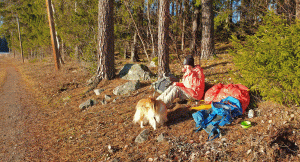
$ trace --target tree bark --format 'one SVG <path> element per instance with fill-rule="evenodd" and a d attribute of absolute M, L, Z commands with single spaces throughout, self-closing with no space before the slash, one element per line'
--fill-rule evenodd
<path fill-rule="evenodd" d="M 163 78 L 161 77 L 166 76 L 170 73 L 169 64 L 169 46 L 168 37 L 169 29 L 169 0 L 160 0 L 159 3 L 159 13 L 158 32 L 158 78 Z"/>
<path fill-rule="evenodd" d="M 137 32 L 134 33 L 133 41 L 131 49 L 131 62 L 138 62 L 139 61 L 137 53 Z"/>
<path fill-rule="evenodd" d="M 23 61 L 24 64 L 24 57 L 22 44 L 21 33 L 20 28 L 19 17 L 15 18 L 17 19 L 18 31 L 19 35 L 19 39 L 21 52 L 21 57 Z"/>
<path fill-rule="evenodd" d="M 296 0 L 296 18 L 299 22 L 300 20 L 300 0 Z"/>
<path fill-rule="evenodd" d="M 149 0 L 147 0 L 147 12 L 148 26 L 149 30 L 148 28 L 151 37 L 152 47 L 152 52 L 151 56 L 152 58 L 155 57 L 156 54 L 155 47 L 154 37 L 152 31 L 151 24 L 150 13 L 150 9 Z"/>
<path fill-rule="evenodd" d="M 60 49 L 61 53 L 60 51 L 62 59 L 63 60 L 65 60 L 65 58 L 66 60 L 65 53 L 64 45 L 65 47 L 64 42 L 62 39 L 61 44 L 61 51 Z"/>
<path fill-rule="evenodd" d="M 182 41 L 181 46 L 181 50 L 184 51 L 185 43 L 185 32 L 186 24 L 187 6 L 188 6 L 187 2 L 188 4 L 187 0 L 183 0 L 183 9 L 184 11 L 182 13 L 182 20 L 183 18 L 182 22 L 183 21 L 182 26 L 182 30 L 181 43 Z"/>
<path fill-rule="evenodd" d="M 56 35 L 54 22 L 53 17 L 53 11 L 52 7 L 51 3 L 52 4 L 51 0 L 46 0 L 46 4 L 47 8 L 48 16 L 50 31 L 52 46 L 54 59 L 55 65 L 55 69 L 58 70 L 60 69 L 59 56 L 58 51 L 58 47 L 56 39 L 57 38 Z"/>
<path fill-rule="evenodd" d="M 145 44 L 140 33 L 140 30 L 138 28 L 137 24 L 136 24 L 132 15 L 128 7 L 128 5 L 127 1 L 123 1 L 125 2 L 125 7 L 126 5 L 127 10 L 129 13 L 136 29 L 138 35 L 143 46 L 144 52 L 145 53 L 148 60 L 150 63 L 150 59 L 148 54 L 146 48 Z"/>
<path fill-rule="evenodd" d="M 198 30 L 200 22 L 200 6 L 196 7 L 195 5 L 194 13 L 194 17 L 192 29 L 192 40 L 190 50 L 192 55 L 195 56 L 197 53 L 197 44 L 198 34 Z"/>
<path fill-rule="evenodd" d="M 9 51 L 10 55 L 13 50 L 14 52 L 13 45 L 13 31 L 11 29 L 11 46 L 10 44 L 11 48 L 10 46 L 10 53 Z M 14 57 L 15 59 L 15 54 Z"/>
<path fill-rule="evenodd" d="M 113 10 L 113 6 L 114 0 L 99 0 L 98 9 L 98 48 L 97 46 L 98 54 L 98 63 L 97 76 L 98 80 L 107 79 L 109 80 L 114 78 L 115 76 L 114 59 L 114 25 Z"/>
<path fill-rule="evenodd" d="M 64 64 L 64 62 L 60 52 L 60 45 L 58 35 L 56 30 L 55 33 L 55 37 L 56 35 L 55 39 L 57 46 L 57 54 L 60 65 Z M 56 28 L 55 20 L 56 22 L 55 18 L 54 14 L 55 16 L 55 9 L 53 4 L 51 0 L 51 6 L 53 14 L 53 19 L 54 25 Z"/>
<path fill-rule="evenodd" d="M 282 1 L 278 1 L 277 4 L 277 10 L 278 14 L 284 14 L 289 24 L 290 23 L 291 23 L 294 17 L 294 15 L 296 15 L 297 14 L 296 9 L 297 5 L 297 1 L 295 0 L 284 0 Z"/>
<path fill-rule="evenodd" d="M 74 52 L 74 56 L 76 61 L 79 62 L 80 62 L 79 52 L 79 48 L 78 45 L 75 45 Z"/>
<path fill-rule="evenodd" d="M 240 16 L 240 21 L 241 21 L 243 25 L 247 20 L 248 19 L 247 16 L 247 12 L 250 12 L 246 10 L 249 9 L 250 0 L 241 0 Z"/>
<path fill-rule="evenodd" d="M 213 11 L 212 0 L 202 0 L 202 32 L 201 51 L 201 59 L 207 59 L 214 55 L 215 55 L 214 36 L 214 18 Z"/>
<path fill-rule="evenodd" d="M 227 0 L 227 9 L 231 12 L 227 18 L 226 21 L 227 24 L 231 25 L 233 21 L 232 20 L 233 17 L 231 16 L 233 16 L 232 11 L 233 13 L 232 2 L 234 0 Z"/>

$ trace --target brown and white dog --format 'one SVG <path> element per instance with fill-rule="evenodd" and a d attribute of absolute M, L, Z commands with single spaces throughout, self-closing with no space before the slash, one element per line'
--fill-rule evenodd
<path fill-rule="evenodd" d="M 161 125 L 163 125 L 167 120 L 167 110 L 166 106 L 164 102 L 160 100 L 156 100 L 156 99 L 149 97 L 151 98 L 143 99 L 142 99 L 137 103 L 136 108 L 136 112 L 134 116 L 133 122 L 136 123 L 140 122 L 141 128 L 145 127 L 144 126 L 143 124 L 147 124 L 149 121 L 149 123 L 156 131 L 156 127 L 157 123 Z"/>

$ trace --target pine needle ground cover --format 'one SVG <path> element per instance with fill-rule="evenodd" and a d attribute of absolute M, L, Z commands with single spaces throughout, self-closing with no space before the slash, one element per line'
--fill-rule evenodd
<path fill-rule="evenodd" d="M 6 69 L 1 63 L 0 66 L 0 89 L 1 87 L 4 83 L 6 79 L 7 75 Z M 0 59 L 4 57 L 6 56 L 0 56 Z"/>
<path fill-rule="evenodd" d="M 168 111 L 168 121 L 165 127 L 159 127 L 155 132 L 150 125 L 144 127 L 150 130 L 148 140 L 140 144 L 134 142 L 139 133 L 144 130 L 132 123 L 136 103 L 141 99 L 153 95 L 154 90 L 150 88 L 151 82 L 142 82 L 142 88 L 129 95 L 115 96 L 112 92 L 114 88 L 128 81 L 118 78 L 108 81 L 102 81 L 97 88 L 105 90 L 98 97 L 92 91 L 86 95 L 82 94 L 87 90 L 86 81 L 90 76 L 88 68 L 80 66 L 75 62 L 67 62 L 59 72 L 54 71 L 54 64 L 51 58 L 40 62 L 28 63 L 18 63 L 18 68 L 37 102 L 41 103 L 39 109 L 34 109 L 31 113 L 37 115 L 32 118 L 35 122 L 26 126 L 35 133 L 31 138 L 37 141 L 35 145 L 28 147 L 26 156 L 28 161 L 145 161 L 176 161 L 181 160 L 186 161 L 190 160 L 203 161 L 240 161 L 244 160 L 273 161 L 277 160 L 298 161 L 299 157 L 297 146 L 300 142 L 299 115 L 299 109 L 281 106 L 270 101 L 250 100 L 256 103 L 256 107 L 248 107 L 255 111 L 256 117 L 248 119 L 247 112 L 242 116 L 234 120 L 232 124 L 221 128 L 222 137 L 211 142 L 207 141 L 207 135 L 206 131 L 195 132 L 195 123 L 192 117 L 193 112 L 190 108 L 198 104 L 194 101 L 182 102 L 176 101 L 176 106 Z M 218 55 L 214 59 L 201 62 L 206 78 L 207 88 L 219 82 L 226 83 L 233 83 L 230 74 L 237 72 L 232 61 L 232 56 L 224 53 Z M 82 111 L 78 108 L 81 103 L 89 99 L 100 101 L 105 98 L 105 94 L 112 96 L 111 100 L 117 99 L 115 103 L 110 101 L 106 105 L 98 104 Z M 182 74 L 178 67 L 182 65 L 179 60 L 173 59 L 170 64 L 172 71 L 178 76 Z M 116 57 L 117 70 L 129 61 Z M 252 122 L 252 127 L 245 129 L 241 127 L 240 123 L 245 120 Z M 158 143 L 157 138 L 162 134 L 166 137 L 164 141 Z M 195 58 L 197 65 L 199 59 Z M 287 145 L 282 145 L 288 141 Z"/>

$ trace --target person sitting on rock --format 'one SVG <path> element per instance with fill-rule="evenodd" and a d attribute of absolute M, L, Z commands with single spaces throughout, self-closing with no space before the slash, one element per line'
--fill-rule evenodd
<path fill-rule="evenodd" d="M 194 59 L 192 55 L 188 55 L 185 59 L 183 65 L 182 72 L 184 72 L 183 79 L 182 77 L 182 82 L 173 82 L 173 84 L 166 89 L 161 95 L 157 97 L 157 100 L 161 100 L 166 104 L 168 108 L 171 107 L 173 101 L 177 98 L 181 100 L 190 99 L 201 100 L 204 94 L 205 82 L 205 77 L 203 73 L 203 69 L 198 65 L 194 66 Z"/>

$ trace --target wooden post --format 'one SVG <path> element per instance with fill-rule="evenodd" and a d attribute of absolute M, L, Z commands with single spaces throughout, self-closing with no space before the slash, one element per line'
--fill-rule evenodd
<path fill-rule="evenodd" d="M 51 0 L 46 0 L 46 4 L 47 8 L 48 16 L 50 31 L 52 45 L 53 53 L 55 64 L 55 69 L 58 70 L 60 69 L 59 57 L 58 52 L 58 47 L 56 39 L 56 35 L 54 22 L 53 17 L 53 13 Z"/>
<path fill-rule="evenodd" d="M 20 30 L 19 18 L 17 16 L 16 20 L 17 19 L 18 30 L 19 36 L 20 46 L 21 52 L 21 56 L 24 64 L 24 57 L 22 45 L 21 35 Z"/>

